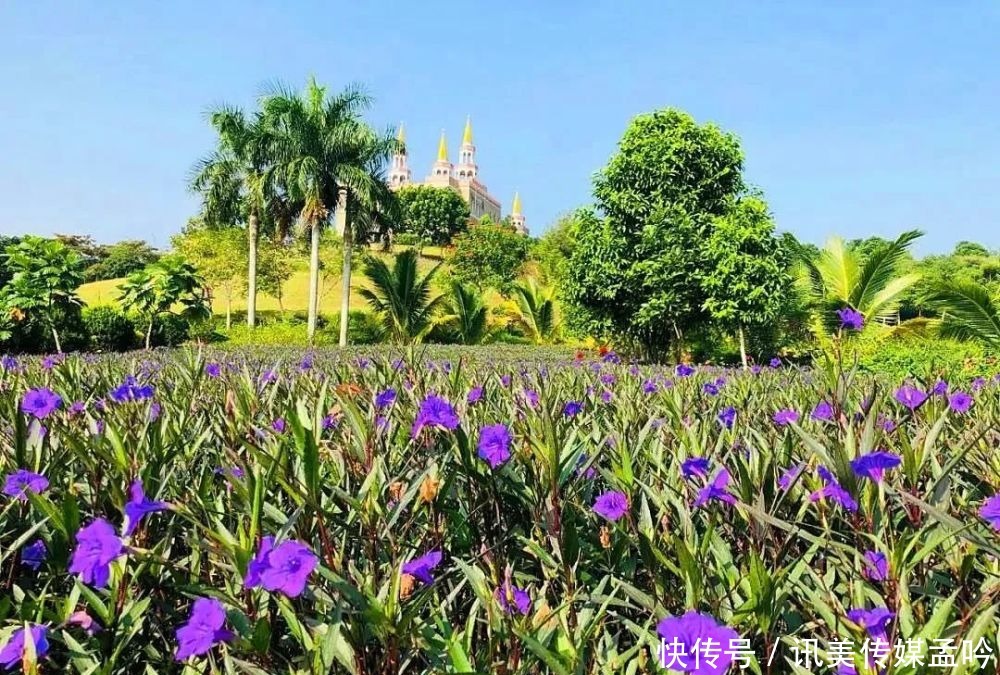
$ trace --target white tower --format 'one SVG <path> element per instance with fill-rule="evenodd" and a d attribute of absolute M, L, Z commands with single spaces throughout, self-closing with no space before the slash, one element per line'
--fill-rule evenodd
<path fill-rule="evenodd" d="M 528 234 L 524 216 L 522 212 L 522 203 L 518 192 L 515 192 L 510 219 L 510 221 L 519 234 L 526 235 Z"/>
<path fill-rule="evenodd" d="M 459 180 L 471 180 L 476 178 L 478 174 L 478 168 L 475 162 L 475 147 L 473 143 L 473 135 L 471 123 L 471 117 L 467 117 L 466 123 L 459 155 L 459 162 L 456 168 L 456 175 Z"/>
<path fill-rule="evenodd" d="M 444 130 L 442 129 L 439 145 L 437 159 L 432 167 L 431 178 L 435 179 L 435 182 L 439 182 L 443 179 L 444 184 L 448 185 L 448 181 L 453 174 L 453 166 L 448 159 L 448 155 L 447 144 Z"/>
<path fill-rule="evenodd" d="M 408 166 L 407 155 L 405 144 L 405 132 L 402 122 L 399 127 L 397 138 L 399 145 L 397 152 L 393 155 L 388 179 L 390 188 L 397 188 L 410 184 L 411 180 L 411 172 Z"/>

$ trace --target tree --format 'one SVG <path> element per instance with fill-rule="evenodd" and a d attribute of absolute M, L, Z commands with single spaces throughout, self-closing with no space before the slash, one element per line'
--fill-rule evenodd
<path fill-rule="evenodd" d="M 159 259 L 159 253 L 143 240 L 125 240 L 109 245 L 103 246 L 95 262 L 85 269 L 84 275 L 86 282 L 122 278 L 133 272 L 140 270 Z"/>
<path fill-rule="evenodd" d="M 259 289 L 264 293 L 273 297 L 277 300 L 280 311 L 284 312 L 283 301 L 283 287 L 292 274 L 293 268 L 287 248 L 282 243 L 264 242 L 258 248 L 258 273 Z"/>
<path fill-rule="evenodd" d="M 212 228 L 230 228 L 245 221 L 247 242 L 247 324 L 252 329 L 256 324 L 256 314 L 258 259 L 258 244 L 261 220 L 276 209 L 283 212 L 277 179 L 274 169 L 274 130 L 264 123 L 260 111 L 249 118 L 241 109 L 225 106 L 210 114 L 211 123 L 218 135 L 217 148 L 210 156 L 200 161 L 191 177 L 191 189 L 201 194 L 204 224 Z"/>
<path fill-rule="evenodd" d="M 908 247 L 923 234 L 915 230 L 905 232 L 887 246 L 881 247 L 865 259 L 856 251 L 846 246 L 841 238 L 835 237 L 830 239 L 817 257 L 799 255 L 803 266 L 800 280 L 809 299 L 814 318 L 814 331 L 821 339 L 836 331 L 838 325 L 837 310 L 848 307 L 862 313 L 866 326 L 875 321 L 887 321 L 896 319 L 896 313 L 906 291 L 919 281 L 920 275 L 914 272 L 904 273 L 904 265 L 909 259 Z"/>
<path fill-rule="evenodd" d="M 960 241 L 954 246 L 953 255 L 958 256 L 981 257 L 987 257 L 991 256 L 990 251 L 984 246 L 976 242 L 964 241 Z"/>
<path fill-rule="evenodd" d="M 979 284 L 963 281 L 944 282 L 932 289 L 925 301 L 941 313 L 941 331 L 944 336 L 963 340 L 978 339 L 994 349 L 1000 349 L 1000 307 L 985 287 Z"/>
<path fill-rule="evenodd" d="M 556 314 L 555 298 L 552 289 L 541 287 L 533 277 L 529 277 L 513 286 L 513 299 L 509 304 L 510 314 L 515 326 L 535 345 L 557 341 L 559 326 Z"/>
<path fill-rule="evenodd" d="M 558 290 L 569 275 L 570 262 L 575 249 L 580 221 L 575 212 L 560 217 L 531 247 L 530 258 L 537 261 L 544 281 Z"/>
<path fill-rule="evenodd" d="M 432 296 L 432 281 L 441 264 L 436 265 L 422 277 L 418 276 L 418 253 L 412 249 L 407 249 L 396 255 L 391 269 L 381 258 L 369 257 L 363 272 L 371 287 L 361 289 L 360 293 L 382 320 L 387 332 L 395 343 L 416 343 L 421 341 L 434 326 L 433 315 L 444 301 L 442 295 Z"/>
<path fill-rule="evenodd" d="M 438 323 L 449 342 L 454 342 L 466 345 L 475 345 L 485 343 L 491 336 L 488 318 L 488 309 L 481 294 L 472 286 L 453 280 L 449 287 L 449 292 L 446 297 L 444 315 L 440 318 Z"/>
<path fill-rule="evenodd" d="M 599 214 L 585 210 L 576 216 L 581 219 L 564 295 L 595 332 L 609 330 L 652 354 L 672 345 L 678 354 L 686 331 L 705 322 L 705 295 L 698 280 L 704 257 L 703 246 L 717 218 L 734 204 L 745 188 L 742 176 L 743 156 L 738 139 L 710 124 L 699 125 L 687 114 L 671 108 L 636 117 L 626 130 L 613 157 L 595 179 L 594 194 Z"/>
<path fill-rule="evenodd" d="M 400 231 L 413 234 L 434 244 L 443 245 L 450 243 L 453 237 L 467 228 L 470 212 L 467 204 L 454 189 L 421 185 L 403 187 L 397 193 L 402 213 L 402 220 Z"/>
<path fill-rule="evenodd" d="M 726 214 L 717 218 L 704 245 L 705 263 L 701 276 L 701 286 L 706 295 L 704 307 L 712 319 L 736 330 L 738 336 L 743 367 L 747 367 L 745 328 L 749 326 L 762 326 L 776 321 L 790 294 L 789 260 L 778 239 L 774 235 L 774 225 L 766 203 L 758 197 L 745 197 L 737 202 Z"/>
<path fill-rule="evenodd" d="M 204 281 L 193 266 L 178 256 L 167 256 L 144 269 L 129 275 L 121 286 L 120 304 L 128 311 L 137 312 L 147 323 L 145 338 L 145 349 L 150 350 L 153 326 L 158 316 L 170 313 L 177 304 L 181 307 L 180 315 L 188 321 L 209 317 L 210 313 L 204 287 Z"/>
<path fill-rule="evenodd" d="M 264 117 L 275 140 L 277 170 L 293 201 L 301 205 L 300 218 L 310 232 L 310 280 L 308 334 L 311 341 L 314 337 L 318 318 L 320 234 L 331 214 L 335 212 L 337 234 L 343 238 L 343 258 L 340 345 L 346 345 L 350 298 L 351 259 L 354 242 L 365 243 L 380 217 L 392 223 L 398 221 L 398 203 L 386 184 L 384 170 L 389 158 L 399 147 L 393 132 L 376 133 L 361 118 L 360 114 L 371 105 L 371 98 L 358 87 L 349 87 L 339 94 L 331 95 L 312 78 L 301 96 L 280 86 L 263 100 Z"/>
<path fill-rule="evenodd" d="M 450 259 L 454 272 L 454 276 L 461 281 L 475 285 L 481 289 L 492 287 L 504 294 L 509 293 L 520 272 L 521 267 L 527 258 L 530 241 L 507 223 L 480 222 L 469 227 L 467 231 L 456 236 L 453 242 L 454 246 Z"/>
<path fill-rule="evenodd" d="M 214 295 L 216 289 L 221 290 L 225 302 L 226 324 L 227 330 L 231 328 L 232 301 L 244 278 L 243 270 L 246 269 L 248 254 L 247 239 L 239 229 L 232 227 L 215 229 L 201 228 L 191 228 L 173 239 L 174 248 L 182 257 L 193 265 L 197 271 L 211 286 Z"/>
<path fill-rule="evenodd" d="M 83 260 L 77 253 L 59 241 L 33 236 L 26 236 L 18 243 L 5 248 L 6 266 L 11 276 L 8 282 L 0 292 L 0 305 L 7 316 L 21 319 L 37 317 L 42 321 L 51 333 L 57 353 L 62 351 L 59 329 L 60 323 L 70 315 L 78 313 L 81 303 L 76 290 L 82 282 Z"/>

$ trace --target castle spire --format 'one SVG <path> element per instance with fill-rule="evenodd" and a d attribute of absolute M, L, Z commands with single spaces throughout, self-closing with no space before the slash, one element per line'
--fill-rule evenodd
<path fill-rule="evenodd" d="M 456 168 L 457 177 L 461 180 L 470 181 L 477 178 L 478 170 L 475 159 L 475 153 L 476 149 L 473 143 L 473 135 L 471 121 L 471 116 L 467 116 L 466 122 L 459 154 L 459 162 Z"/>
<path fill-rule="evenodd" d="M 471 116 L 467 116 L 467 118 L 464 130 L 462 143 L 465 145 L 473 145 L 473 135 L 471 121 Z"/>
<path fill-rule="evenodd" d="M 389 187 L 396 188 L 408 185 L 411 181 L 411 172 L 408 166 L 405 144 L 405 132 L 403 123 L 400 123 L 397 135 L 397 141 L 399 146 L 393 155 L 389 177 Z"/>
<path fill-rule="evenodd" d="M 522 215 L 522 204 L 519 192 L 516 191 L 514 196 L 512 208 L 512 215 Z"/>
<path fill-rule="evenodd" d="M 522 212 L 522 204 L 519 192 L 516 191 L 514 196 L 510 218 L 511 223 L 519 234 L 526 235 L 528 234 L 524 216 Z"/>
<path fill-rule="evenodd" d="M 442 129 L 438 149 L 438 154 L 437 158 L 439 162 L 448 162 L 448 154 L 446 138 L 444 129 Z"/>
<path fill-rule="evenodd" d="M 406 138 L 404 125 L 401 121 L 398 128 L 397 141 L 402 144 L 405 144 Z"/>

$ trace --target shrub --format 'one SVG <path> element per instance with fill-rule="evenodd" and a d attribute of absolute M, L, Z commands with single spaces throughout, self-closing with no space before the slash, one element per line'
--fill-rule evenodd
<path fill-rule="evenodd" d="M 88 344 L 90 349 L 96 351 L 124 351 L 134 348 L 138 343 L 135 326 L 131 319 L 120 310 L 110 306 L 85 307 L 82 314 L 82 319 L 85 331 L 88 337 Z"/>
<path fill-rule="evenodd" d="M 189 339 L 190 331 L 190 324 L 185 318 L 174 314 L 160 314 L 155 316 L 152 327 L 151 346 L 178 346 Z"/>
<path fill-rule="evenodd" d="M 940 377 L 947 379 L 969 379 L 979 376 L 988 376 L 993 374 L 995 361 L 980 344 L 942 338 L 931 334 L 923 335 L 916 334 L 900 337 L 866 338 L 855 345 L 853 353 L 857 357 L 859 366 L 868 371 L 881 374 L 896 380 L 912 377 L 930 381 Z"/>

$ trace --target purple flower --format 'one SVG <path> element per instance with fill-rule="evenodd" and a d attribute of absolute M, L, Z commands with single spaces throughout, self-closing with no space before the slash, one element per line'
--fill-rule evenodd
<path fill-rule="evenodd" d="M 50 389 L 44 387 L 27 391 L 22 400 L 20 407 L 21 412 L 25 414 L 32 415 L 38 419 L 43 419 L 61 407 L 62 403 L 62 398 Z"/>
<path fill-rule="evenodd" d="M 935 395 L 940 396 L 944 396 L 948 393 L 949 387 L 947 382 L 943 380 L 938 380 L 935 384 L 931 391 Z"/>
<path fill-rule="evenodd" d="M 884 416 L 880 416 L 878 422 L 883 431 L 887 433 L 890 433 L 896 429 L 896 423 L 890 418 Z"/>
<path fill-rule="evenodd" d="M 583 404 L 580 402 L 571 400 L 565 403 L 563 410 L 563 415 L 567 417 L 571 417 L 575 416 L 581 412 L 583 408 Z"/>
<path fill-rule="evenodd" d="M 518 613 L 522 615 L 527 615 L 531 609 L 531 600 L 528 591 L 515 587 L 509 580 L 495 590 L 495 598 L 506 613 L 511 614 Z"/>
<path fill-rule="evenodd" d="M 948 397 L 949 408 L 954 412 L 960 414 L 964 414 L 969 410 L 973 403 L 973 399 L 971 395 L 962 391 L 956 391 Z"/>
<path fill-rule="evenodd" d="M 102 628 L 100 624 L 84 610 L 79 610 L 70 615 L 67 620 L 68 624 L 78 625 L 83 628 L 86 633 L 91 636 L 101 631 Z"/>
<path fill-rule="evenodd" d="M 3 493 L 8 496 L 16 499 L 20 501 L 27 501 L 27 492 L 40 493 L 48 489 L 49 485 L 49 481 L 42 475 L 23 469 L 18 469 L 6 477 Z"/>
<path fill-rule="evenodd" d="M 125 519 L 123 536 L 131 536 L 135 530 L 143 516 L 150 513 L 166 510 L 169 506 L 166 502 L 147 499 L 143 489 L 142 479 L 137 479 L 130 485 L 130 498 L 124 508 Z"/>
<path fill-rule="evenodd" d="M 535 391 L 530 389 L 523 392 L 524 397 L 529 406 L 534 409 L 538 408 L 540 400 L 539 394 Z"/>
<path fill-rule="evenodd" d="M 21 628 L 12 633 L 9 640 L 0 651 L 0 664 L 6 669 L 11 669 L 21 665 L 26 653 L 26 642 L 25 629 Z M 36 657 L 40 659 L 47 654 L 49 647 L 47 639 L 47 627 L 35 623 L 28 628 Z"/>
<path fill-rule="evenodd" d="M 706 477 L 711 465 L 710 461 L 704 457 L 691 457 L 683 461 L 681 468 L 683 477 L 687 479 L 698 477 Z"/>
<path fill-rule="evenodd" d="M 286 540 L 274 547 L 274 537 L 268 536 L 262 539 L 258 552 L 248 565 L 245 586 L 249 588 L 260 586 L 269 591 L 278 591 L 290 598 L 298 597 L 304 590 L 309 577 L 317 566 L 319 561 L 317 556 L 304 543 L 294 540 Z"/>
<path fill-rule="evenodd" d="M 659 666 L 672 671 L 678 671 L 692 675 L 721 675 L 729 669 L 733 659 L 732 643 L 740 638 L 736 631 L 717 622 L 711 615 L 690 611 L 679 617 L 669 616 L 657 623 L 657 631 L 662 640 L 663 647 L 659 654 Z"/>
<path fill-rule="evenodd" d="M 86 409 L 86 404 L 82 401 L 76 401 L 70 405 L 67 412 L 70 416 L 74 416 L 83 413 Z"/>
<path fill-rule="evenodd" d="M 37 571 L 46 558 L 48 553 L 46 545 L 42 539 L 38 539 L 22 549 L 21 556 L 21 563 L 26 566 Z"/>
<path fill-rule="evenodd" d="M 777 426 L 786 426 L 799 420 L 799 413 L 791 409 L 783 409 L 774 413 L 773 420 Z"/>
<path fill-rule="evenodd" d="M 857 476 L 867 478 L 876 482 L 880 482 L 883 478 L 885 471 L 892 469 L 900 465 L 902 460 L 898 455 L 883 451 L 876 451 L 861 456 L 855 459 L 850 462 L 852 469 Z"/>
<path fill-rule="evenodd" d="M 849 307 L 845 307 L 837 311 L 841 324 L 841 328 L 850 330 L 859 331 L 864 327 L 864 317 L 861 313 L 854 309 Z"/>
<path fill-rule="evenodd" d="M 728 488 L 731 478 L 727 469 L 723 468 L 716 475 L 712 482 L 701 489 L 698 494 L 693 505 L 696 508 L 702 507 L 711 501 L 718 501 L 729 504 L 736 504 L 736 498 L 728 492 Z"/>
<path fill-rule="evenodd" d="M 702 385 L 702 389 L 703 393 L 709 396 L 717 396 L 720 391 L 720 387 L 713 383 L 706 383 Z"/>
<path fill-rule="evenodd" d="M 888 577 L 889 572 L 887 556 L 881 552 L 872 550 L 864 553 L 864 567 L 862 570 L 862 575 L 869 580 L 878 582 L 885 581 Z"/>
<path fill-rule="evenodd" d="M 434 579 L 431 573 L 442 561 L 443 555 L 441 551 L 433 550 L 404 564 L 402 568 L 402 572 L 415 578 L 425 584 L 429 584 L 433 583 Z"/>
<path fill-rule="evenodd" d="M 469 391 L 467 395 L 467 404 L 472 405 L 480 401 L 483 395 L 483 391 L 484 391 L 482 386 L 473 386 Z"/>
<path fill-rule="evenodd" d="M 987 521 L 991 525 L 994 530 L 1000 531 L 1000 494 L 996 494 L 985 501 L 980 509 L 979 513 L 980 517 Z"/>
<path fill-rule="evenodd" d="M 124 553 L 124 544 L 115 533 L 114 528 L 106 520 L 98 518 L 87 526 L 80 529 L 76 534 L 77 547 L 74 551 L 69 569 L 72 574 L 78 574 L 82 582 L 100 587 L 106 586 L 110 576 L 110 564 Z"/>
<path fill-rule="evenodd" d="M 280 417 L 272 421 L 271 425 L 271 429 L 278 434 L 282 434 L 286 431 L 287 427 L 287 423 L 285 419 Z"/>
<path fill-rule="evenodd" d="M 927 394 L 911 385 L 905 385 L 896 390 L 894 397 L 898 402 L 911 410 L 914 410 L 924 403 L 928 397 Z"/>
<path fill-rule="evenodd" d="M 154 387 L 150 385 L 139 386 L 134 376 L 129 375 L 122 384 L 112 390 L 109 394 L 110 398 L 117 403 L 121 403 L 145 400 L 153 397 L 154 392 Z"/>
<path fill-rule="evenodd" d="M 604 518 L 613 522 L 618 520 L 624 516 L 627 512 L 629 507 L 627 496 L 621 492 L 612 490 L 604 493 L 597 497 L 592 508 L 595 513 Z"/>
<path fill-rule="evenodd" d="M 684 378 L 684 377 L 688 377 L 694 374 L 695 368 L 688 364 L 682 363 L 675 366 L 675 372 L 676 376 Z"/>
<path fill-rule="evenodd" d="M 0 366 L 4 370 L 8 372 L 17 370 L 18 366 L 17 360 L 15 358 L 8 355 L 4 355 L 0 361 Z"/>
<path fill-rule="evenodd" d="M 833 422 L 834 411 L 832 405 L 828 402 L 824 400 L 819 402 L 815 407 L 811 413 L 811 417 L 815 420 L 820 421 Z"/>
<path fill-rule="evenodd" d="M 642 390 L 645 394 L 649 395 L 655 393 L 658 388 L 656 382 L 650 379 L 646 379 L 642 385 Z"/>
<path fill-rule="evenodd" d="M 393 404 L 397 397 L 397 393 L 395 389 L 391 388 L 388 388 L 376 395 L 375 404 L 376 409 L 381 410 Z"/>
<path fill-rule="evenodd" d="M 206 374 L 211 378 L 218 378 L 221 374 L 221 365 L 215 362 L 206 364 L 205 369 Z"/>
<path fill-rule="evenodd" d="M 429 395 L 422 402 L 416 418 L 412 426 L 411 433 L 413 437 L 417 436 L 423 428 L 429 426 L 452 430 L 456 429 L 459 425 L 460 421 L 452 405 L 444 398 L 434 395 Z"/>
<path fill-rule="evenodd" d="M 782 363 L 780 359 L 781 358 L 775 357 L 771 359 L 769 363 L 770 367 L 776 369 L 781 367 Z"/>
<path fill-rule="evenodd" d="M 879 607 L 869 610 L 858 608 L 850 610 L 847 614 L 847 618 L 852 622 L 863 628 L 869 637 L 874 640 L 880 642 L 886 642 L 887 638 L 888 628 L 894 618 L 895 614 L 883 607 Z"/>
<path fill-rule="evenodd" d="M 801 463 L 790 467 L 778 478 L 778 486 L 783 490 L 788 490 L 797 479 L 806 466 Z"/>
<path fill-rule="evenodd" d="M 858 505 L 851 495 L 842 487 L 830 471 L 825 466 L 820 466 L 816 469 L 825 485 L 818 490 L 810 494 L 810 501 L 815 502 L 821 500 L 829 500 L 841 506 L 846 510 L 850 512 L 857 512 Z"/>
<path fill-rule="evenodd" d="M 511 436 L 506 424 L 500 424 L 487 425 L 481 428 L 478 444 L 478 455 L 488 463 L 493 470 L 511 458 Z"/>
<path fill-rule="evenodd" d="M 986 380 L 982 377 L 978 377 L 973 380 L 971 387 L 972 386 L 973 391 L 978 391 L 983 388 L 986 384 Z"/>
<path fill-rule="evenodd" d="M 736 408 L 730 406 L 723 409 L 718 415 L 718 420 L 725 428 L 730 430 L 733 428 L 737 414 Z"/>
<path fill-rule="evenodd" d="M 182 661 L 192 656 L 197 656 L 209 652 L 215 644 L 233 639 L 234 634 L 230 631 L 223 628 L 226 620 L 226 614 L 225 609 L 221 602 L 213 598 L 197 598 L 194 603 L 187 623 L 177 629 L 176 634 L 178 645 L 174 660 Z"/>

